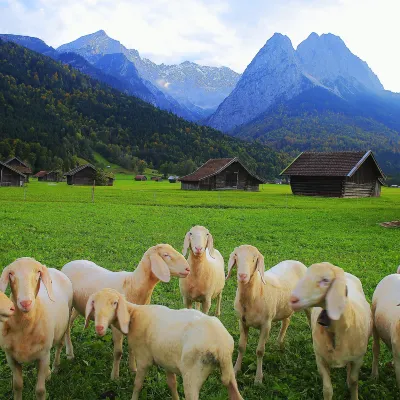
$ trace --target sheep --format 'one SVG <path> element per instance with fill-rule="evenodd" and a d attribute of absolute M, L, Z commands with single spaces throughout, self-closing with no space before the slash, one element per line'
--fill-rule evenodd
<path fill-rule="evenodd" d="M 380 349 L 380 338 L 392 352 L 393 356 L 397 383 L 400 389 L 400 307 L 398 307 L 400 300 L 400 275 L 397 273 L 384 277 L 377 286 L 373 295 L 372 302 L 372 311 L 374 324 L 373 331 L 373 354 L 372 375 L 376 380 L 378 377 L 378 365 Z"/>
<path fill-rule="evenodd" d="M 211 306 L 211 300 L 217 298 L 216 310 L 215 315 L 219 317 L 221 313 L 221 307 L 222 293 L 225 283 L 224 259 L 218 250 L 213 247 L 213 237 L 207 228 L 200 226 L 193 226 L 185 236 L 182 254 L 185 256 L 190 248 L 188 262 L 190 266 L 191 273 L 189 277 L 185 279 L 180 279 L 179 285 L 185 308 L 192 308 L 192 303 L 197 301 L 197 308 L 201 304 L 203 313 L 208 314 Z"/>
<path fill-rule="evenodd" d="M 128 345 L 130 354 L 135 354 L 138 368 L 135 378 L 132 400 L 138 400 L 148 370 L 154 363 L 166 369 L 167 383 L 171 391 L 173 400 L 179 400 L 177 389 L 176 374 L 181 374 L 183 378 L 184 391 L 186 400 L 198 400 L 201 387 L 211 372 L 219 365 L 221 372 L 221 380 L 228 390 L 229 400 L 242 400 L 235 377 L 232 364 L 232 354 L 234 347 L 233 339 L 218 318 L 208 316 L 196 310 L 172 310 L 164 306 L 156 305 L 138 305 L 127 302 L 123 296 L 115 290 L 106 288 L 92 295 L 88 300 L 85 314 L 86 320 L 85 327 L 90 318 L 94 316 L 96 333 L 103 336 L 109 324 L 113 324 L 128 336 Z"/>
<path fill-rule="evenodd" d="M 269 337 L 272 321 L 282 321 L 278 340 L 279 346 L 283 348 L 284 339 L 290 322 L 290 318 L 293 312 L 289 304 L 291 292 L 297 283 L 305 274 L 307 270 L 305 265 L 297 261 L 283 261 L 264 273 L 264 257 L 255 246 L 243 245 L 234 249 L 229 258 L 227 280 L 230 276 L 233 268 L 237 264 L 237 274 L 238 286 L 234 303 L 234 307 L 239 316 L 240 337 L 237 361 L 234 368 L 235 374 L 241 371 L 243 357 L 245 353 L 247 344 L 249 327 L 253 327 L 260 330 L 260 335 L 257 350 L 257 369 L 255 379 L 255 384 L 261 384 L 263 379 L 262 363 L 265 350 L 265 345 Z M 310 312 L 305 309 L 308 319 Z"/>
<path fill-rule="evenodd" d="M 318 370 L 323 380 L 323 392 L 324 400 L 330 400 L 333 396 L 333 390 L 330 375 L 330 367 L 339 368 L 347 365 L 347 384 L 350 391 L 352 400 L 358 399 L 358 376 L 368 344 L 372 329 L 372 313 L 364 294 L 361 282 L 358 278 L 327 262 L 310 265 L 305 277 L 301 280 L 293 291 L 291 299 L 291 306 L 296 312 L 307 307 L 314 307 L 311 316 L 313 344 Z"/>
<path fill-rule="evenodd" d="M 71 311 L 73 292 L 71 283 L 65 275 L 55 269 L 48 268 L 32 258 L 25 257 L 18 259 L 6 267 L 2 272 L 0 279 L 0 290 L 4 292 L 9 284 L 11 288 L 11 299 L 14 304 L 12 316 L 0 323 L 0 346 L 5 352 L 7 360 L 13 375 L 14 400 L 22 400 L 23 381 L 21 364 L 29 362 L 38 361 L 38 374 L 36 388 L 36 398 L 42 400 L 46 398 L 45 380 L 49 378 L 51 374 L 50 367 L 50 350 L 54 345 L 56 349 L 52 372 L 56 372 L 60 363 L 60 355 Z"/>
<path fill-rule="evenodd" d="M 13 315 L 15 311 L 15 307 L 13 302 L 2 292 L 0 292 L 0 323 L 5 322 Z"/>
<path fill-rule="evenodd" d="M 74 356 L 70 333 L 72 324 L 78 315 L 84 315 L 87 301 L 90 295 L 103 288 L 110 287 L 125 295 L 128 301 L 138 304 L 149 304 L 155 286 L 159 281 L 166 282 L 170 281 L 171 276 L 187 277 L 190 271 L 189 265 L 183 256 L 168 244 L 159 244 L 148 249 L 144 254 L 137 268 L 132 272 L 113 272 L 103 268 L 90 261 L 83 260 L 71 261 L 61 269 L 70 279 L 73 285 L 74 292 L 73 303 L 74 308 L 66 338 L 67 358 L 73 358 Z M 119 368 L 122 355 L 123 335 L 113 327 L 112 331 L 114 347 L 114 360 L 111 375 L 112 380 L 119 379 Z M 129 359 L 132 372 L 136 372 L 135 359 Z"/>

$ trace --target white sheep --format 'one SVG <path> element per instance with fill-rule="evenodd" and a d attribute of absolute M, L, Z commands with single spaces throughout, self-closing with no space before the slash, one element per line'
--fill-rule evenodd
<path fill-rule="evenodd" d="M 79 314 L 84 315 L 87 301 L 90 295 L 103 288 L 110 287 L 125 295 L 128 301 L 137 304 L 150 304 L 153 289 L 159 281 L 166 282 L 170 281 L 171 276 L 187 277 L 190 271 L 189 265 L 183 256 L 168 244 L 159 244 L 148 249 L 144 254 L 137 268 L 132 272 L 114 272 L 103 268 L 90 261 L 82 260 L 71 261 L 62 268 L 62 272 L 66 274 L 72 282 L 74 291 L 73 304 L 74 309 L 69 326 L 66 339 L 67 355 L 69 359 L 74 357 L 70 333 L 71 327 L 75 319 Z M 117 379 L 119 375 L 119 368 L 122 355 L 123 336 L 117 329 L 112 329 L 114 348 L 114 361 L 110 379 Z M 131 370 L 136 371 L 134 359 L 130 359 Z"/>
<path fill-rule="evenodd" d="M 314 307 L 311 316 L 313 344 L 318 370 L 323 380 L 323 392 L 324 400 L 330 400 L 333 396 L 333 390 L 330 375 L 330 368 L 338 368 L 347 366 L 347 384 L 350 391 L 352 400 L 358 399 L 358 376 L 368 344 L 372 329 L 372 316 L 370 306 L 366 299 L 360 280 L 353 275 L 346 273 L 342 269 L 326 262 L 309 266 L 306 276 L 298 284 L 292 293 L 291 302 L 292 308 L 296 311 L 309 307 Z"/>
<path fill-rule="evenodd" d="M 378 379 L 378 365 L 380 349 L 380 338 L 393 354 L 394 364 L 398 387 L 400 388 L 400 309 L 399 305 L 400 301 L 400 275 L 397 273 L 384 277 L 377 286 L 373 295 L 372 304 L 372 311 L 374 323 L 373 334 L 374 339 L 373 350 L 373 355 L 372 376 Z"/>
<path fill-rule="evenodd" d="M 230 256 L 228 264 L 228 274 L 226 280 L 230 277 L 233 267 L 237 265 L 237 275 L 238 285 L 234 305 L 235 309 L 239 315 L 240 336 L 238 357 L 235 366 L 235 373 L 241 371 L 243 357 L 245 353 L 247 344 L 249 327 L 253 327 L 260 330 L 260 335 L 257 350 L 257 367 L 255 383 L 260 384 L 263 378 L 262 365 L 265 348 L 270 333 L 272 322 L 282 321 L 278 341 L 282 349 L 286 332 L 290 322 L 290 318 L 293 313 L 289 303 L 291 292 L 297 283 L 305 274 L 307 270 L 305 265 L 297 261 L 283 261 L 265 272 L 264 257 L 255 246 L 243 245 L 234 249 Z M 309 311 L 305 310 L 308 318 L 309 318 Z"/>
<path fill-rule="evenodd" d="M 13 315 L 15 311 L 15 307 L 13 302 L 2 292 L 0 292 L 0 323 L 3 322 L 7 322 L 8 319 Z M 0 328 L 1 330 L 1 325 Z"/>
<path fill-rule="evenodd" d="M 210 309 L 212 299 L 217 298 L 216 310 L 215 315 L 219 317 L 221 312 L 221 307 L 222 293 L 225 283 L 224 259 L 218 250 L 213 247 L 213 237 L 209 231 L 204 226 L 193 226 L 185 236 L 183 248 L 183 254 L 185 257 L 189 248 L 189 254 L 188 261 L 191 273 L 186 279 L 180 279 L 180 289 L 185 307 L 192 308 L 192 302 L 201 303 L 203 313 L 208 313 Z"/>
<path fill-rule="evenodd" d="M 215 317 L 208 316 L 196 310 L 172 310 L 164 306 L 154 305 L 137 305 L 126 302 L 125 298 L 118 292 L 112 289 L 104 289 L 89 297 L 86 309 L 86 322 L 94 315 L 96 332 L 103 336 L 109 324 L 113 324 L 128 336 L 128 343 L 130 354 L 136 357 L 138 370 L 135 379 L 132 400 L 138 400 L 148 370 L 154 363 L 166 369 L 167 383 L 171 391 L 173 400 L 179 400 L 177 389 L 176 374 L 181 374 L 183 378 L 184 391 L 186 400 L 198 400 L 200 391 L 203 384 L 212 371 L 219 366 L 221 373 L 221 380 L 228 390 L 229 400 L 242 400 L 235 377 L 232 364 L 232 355 L 234 347 L 234 340 L 219 320 Z"/>
<path fill-rule="evenodd" d="M 0 322 L 0 346 L 5 352 L 7 360 L 13 375 L 13 382 L 14 400 L 22 400 L 23 381 L 21 364 L 36 361 L 38 362 L 38 373 L 36 389 L 36 398 L 42 400 L 46 398 L 45 380 L 50 377 L 50 350 L 55 345 L 56 351 L 53 366 L 53 372 L 57 371 L 60 361 L 60 355 L 63 345 L 63 341 L 68 325 L 72 303 L 73 292 L 71 283 L 65 275 L 55 269 L 49 269 L 34 259 L 25 257 L 18 259 L 4 269 L 0 279 L 0 290 L 4 292 L 9 284 L 12 292 L 11 299 L 15 305 L 13 315 L 5 321 Z"/>

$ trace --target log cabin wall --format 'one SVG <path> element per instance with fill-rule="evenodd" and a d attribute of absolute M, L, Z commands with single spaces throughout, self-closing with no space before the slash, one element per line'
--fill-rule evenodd
<path fill-rule="evenodd" d="M 291 188 L 294 195 L 320 196 L 333 197 L 342 197 L 343 194 L 344 178 L 340 177 L 312 176 L 291 176 L 290 181 Z"/>
<path fill-rule="evenodd" d="M 0 168 L 0 186 L 20 186 L 24 183 L 24 178 L 20 175 L 17 173 L 6 167 L 1 165 Z"/>

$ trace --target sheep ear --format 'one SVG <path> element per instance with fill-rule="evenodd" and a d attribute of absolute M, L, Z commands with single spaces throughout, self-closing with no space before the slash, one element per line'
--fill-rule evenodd
<path fill-rule="evenodd" d="M 130 316 L 128 311 L 127 304 L 125 298 L 121 295 L 120 294 L 117 309 L 117 317 L 120 327 L 121 332 L 126 335 L 127 335 L 129 330 Z"/>
<path fill-rule="evenodd" d="M 341 268 L 335 267 L 335 278 L 331 284 L 326 296 L 326 307 L 329 317 L 333 320 L 339 320 L 344 311 L 346 300 L 346 283 L 344 271 Z"/>
<path fill-rule="evenodd" d="M 48 294 L 49 299 L 54 302 L 54 296 L 52 287 L 52 283 L 48 270 L 46 266 L 42 265 L 40 268 L 40 274 L 41 280 L 45 286 Z"/>
<path fill-rule="evenodd" d="M 171 278 L 170 272 L 169 268 L 162 258 L 157 254 L 151 254 L 150 257 L 151 269 L 154 274 L 160 281 L 165 282 L 169 282 Z"/>
<path fill-rule="evenodd" d="M 185 236 L 184 241 L 182 253 L 185 257 L 186 256 L 188 249 L 190 245 L 190 232 L 187 232 Z"/>
<path fill-rule="evenodd" d="M 85 322 L 84 329 L 86 329 L 89 325 L 91 314 L 94 311 L 93 296 L 90 296 L 87 302 L 85 312 Z"/>
<path fill-rule="evenodd" d="M 213 237 L 211 233 L 209 233 L 207 239 L 207 243 L 206 247 L 208 248 L 210 256 L 213 258 L 214 258 L 214 242 Z"/>
<path fill-rule="evenodd" d="M 259 252 L 257 260 L 257 269 L 260 275 L 262 281 L 265 286 L 266 283 L 264 276 L 265 268 L 264 256 Z"/>
<path fill-rule="evenodd" d="M 228 263 L 228 274 L 227 272 L 226 280 L 230 278 L 231 274 L 231 272 L 233 268 L 236 264 L 235 249 L 231 254 Z"/>
<path fill-rule="evenodd" d="M 0 291 L 5 292 L 9 284 L 9 275 L 10 271 L 8 266 L 3 269 L 0 279 Z"/>

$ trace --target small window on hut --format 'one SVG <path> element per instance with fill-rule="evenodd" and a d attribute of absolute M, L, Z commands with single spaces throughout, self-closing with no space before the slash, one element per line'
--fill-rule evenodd
<path fill-rule="evenodd" d="M 238 175 L 238 173 L 232 172 L 227 171 L 226 176 L 226 186 L 229 187 L 237 187 Z"/>

